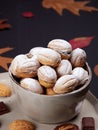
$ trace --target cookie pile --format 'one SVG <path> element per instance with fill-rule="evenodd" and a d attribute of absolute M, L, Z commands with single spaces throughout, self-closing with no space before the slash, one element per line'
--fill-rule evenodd
<path fill-rule="evenodd" d="M 73 91 L 77 89 L 85 83 L 89 78 L 89 74 L 87 68 L 87 57 L 86 53 L 83 49 L 79 48 L 77 48 L 73 50 L 71 44 L 65 40 L 61 39 L 53 39 L 55 40 L 51 40 L 48 44 L 47 47 L 35 47 L 30 50 L 27 54 L 20 54 L 15 57 L 12 62 L 10 66 L 10 70 L 13 76 L 16 78 L 20 79 L 19 82 L 20 86 L 34 93 L 50 95 L 60 94 L 67 93 Z"/>

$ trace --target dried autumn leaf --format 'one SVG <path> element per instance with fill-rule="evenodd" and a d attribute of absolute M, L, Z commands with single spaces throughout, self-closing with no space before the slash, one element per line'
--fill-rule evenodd
<path fill-rule="evenodd" d="M 49 9 L 50 8 L 54 9 L 59 15 L 62 15 L 64 9 L 68 10 L 69 11 L 74 14 L 79 16 L 80 15 L 79 11 L 81 10 L 90 12 L 93 11 L 98 11 L 98 9 L 94 7 L 90 6 L 87 6 L 88 3 L 90 3 L 90 1 L 82 1 L 68 0 L 43 0 L 42 2 L 42 6 L 45 8 Z"/>
<path fill-rule="evenodd" d="M 0 19 L 0 30 L 2 30 L 6 29 L 11 28 L 11 25 L 5 22 L 9 21 L 6 19 Z"/>
<path fill-rule="evenodd" d="M 94 72 L 97 77 L 98 75 L 98 63 L 94 68 Z"/>
<path fill-rule="evenodd" d="M 21 14 L 23 17 L 30 18 L 34 16 L 35 15 L 31 12 L 24 12 Z"/>
<path fill-rule="evenodd" d="M 5 48 L 1 48 L 0 50 L 0 54 L 2 54 L 11 50 L 13 50 L 13 48 L 7 47 Z"/>
<path fill-rule="evenodd" d="M 0 56 L 0 66 L 6 70 L 7 72 L 8 68 L 7 64 L 11 63 L 11 62 L 13 58 L 6 57 Z M 14 48 L 7 47 L 5 48 L 1 48 L 0 50 L 0 54 L 2 54 L 13 49 Z"/>
<path fill-rule="evenodd" d="M 8 68 L 7 64 L 10 63 L 11 63 L 12 59 L 13 58 L 9 58 L 0 56 L 0 66 L 4 68 L 6 70 L 8 70 Z"/>
<path fill-rule="evenodd" d="M 75 38 L 70 40 L 69 42 L 72 46 L 73 49 L 78 48 L 83 48 L 89 45 L 90 45 L 90 44 L 94 37 L 93 36 L 91 37 L 81 37 Z"/>

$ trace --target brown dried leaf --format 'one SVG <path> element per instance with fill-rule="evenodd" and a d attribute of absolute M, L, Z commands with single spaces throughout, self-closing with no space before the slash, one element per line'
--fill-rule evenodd
<path fill-rule="evenodd" d="M 6 29 L 11 28 L 11 25 L 5 22 L 9 21 L 6 19 L 0 19 L 0 30 L 2 30 Z"/>
<path fill-rule="evenodd" d="M 90 6 L 87 6 L 88 3 L 90 3 L 90 1 L 82 1 L 68 0 L 43 0 L 42 5 L 44 8 L 49 8 L 47 9 L 52 8 L 60 15 L 62 15 L 64 9 L 66 9 L 70 11 L 72 13 L 79 16 L 80 15 L 79 11 L 81 10 L 90 12 L 93 11 L 98 11 L 98 9 L 94 7 Z"/>

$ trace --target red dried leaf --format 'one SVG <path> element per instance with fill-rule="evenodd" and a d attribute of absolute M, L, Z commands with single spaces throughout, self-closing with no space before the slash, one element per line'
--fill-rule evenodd
<path fill-rule="evenodd" d="M 91 37 L 82 37 L 71 39 L 69 42 L 72 46 L 73 49 L 78 48 L 83 48 L 89 45 L 94 37 L 93 36 Z"/>
<path fill-rule="evenodd" d="M 35 15 L 31 12 L 24 12 L 21 14 L 23 17 L 30 18 L 34 16 Z"/>
<path fill-rule="evenodd" d="M 94 68 L 94 72 L 97 77 L 98 75 L 98 63 Z"/>

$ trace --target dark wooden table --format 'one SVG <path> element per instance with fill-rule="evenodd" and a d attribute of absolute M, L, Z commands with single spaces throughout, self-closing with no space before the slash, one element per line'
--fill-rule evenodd
<path fill-rule="evenodd" d="M 73 0 L 74 4 L 70 4 L 71 0 L 69 0 L 69 5 L 67 4 L 67 0 L 63 0 L 59 1 L 59 4 L 57 4 L 57 0 L 54 1 L 54 3 L 50 2 L 47 0 L 6 0 L 1 0 L 0 3 L 0 22 L 1 20 L 0 27 L 0 73 L 8 71 L 8 67 L 11 61 L 15 56 L 19 54 L 23 54 L 27 53 L 30 49 L 36 46 L 42 46 L 46 47 L 49 41 L 53 39 L 64 39 L 72 43 L 76 40 L 78 40 L 78 44 L 76 44 L 76 47 L 80 47 L 84 49 L 86 51 L 87 55 L 87 61 L 92 71 L 92 80 L 90 84 L 90 89 L 93 94 L 98 98 L 98 65 L 98 32 L 98 0 L 92 0 L 94 1 L 89 0 L 89 3 L 85 3 L 82 7 L 76 5 L 76 2 L 80 2 L 81 1 L 80 5 L 87 1 L 85 0 L 76 0 L 78 1 Z M 3 24 L 7 23 L 7 25 Z M 77 12 L 76 10 L 77 7 Z"/>

